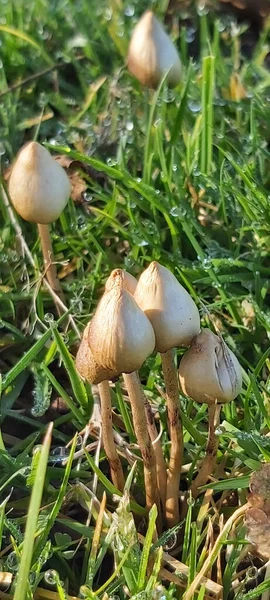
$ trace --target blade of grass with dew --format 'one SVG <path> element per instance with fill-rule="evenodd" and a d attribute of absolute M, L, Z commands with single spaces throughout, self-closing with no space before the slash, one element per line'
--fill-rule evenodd
<path fill-rule="evenodd" d="M 62 505 L 65 495 L 69 479 L 71 472 L 74 455 L 75 450 L 77 441 L 77 433 L 74 437 L 72 445 L 70 450 L 70 454 L 66 466 L 63 479 L 56 499 L 54 503 L 51 511 L 46 520 L 45 528 L 40 532 L 38 540 L 36 546 L 34 550 L 34 556 L 36 561 L 41 550 L 45 544 L 48 537 L 56 519 Z"/>
<path fill-rule="evenodd" d="M 188 504 L 188 509 L 185 523 L 185 527 L 183 545 L 182 557 L 181 559 L 183 563 L 186 563 L 188 555 L 188 551 L 190 544 L 191 529 L 192 517 L 193 504 L 191 494 L 189 495 Z"/>
<path fill-rule="evenodd" d="M 61 385 L 53 374 L 44 363 L 43 365 L 43 369 L 51 383 L 59 395 L 66 403 L 68 407 L 80 424 L 84 426 L 86 425 L 86 421 L 83 415 L 78 408 L 74 403 L 72 399 L 67 393 Z"/>
<path fill-rule="evenodd" d="M 41 337 L 25 354 L 3 378 L 2 387 L 2 391 L 9 387 L 11 383 L 15 380 L 18 375 L 27 368 L 34 359 L 36 359 L 37 355 L 43 348 L 46 343 L 50 338 L 52 334 L 51 335 L 51 330 L 47 330 Z"/>
<path fill-rule="evenodd" d="M 95 568 L 98 549 L 100 542 L 100 538 L 102 529 L 103 521 L 103 515 L 105 510 L 106 504 L 106 494 L 104 491 L 103 495 L 102 500 L 100 504 L 100 509 L 96 523 L 96 528 L 95 526 L 92 542 L 88 564 L 87 572 L 87 576 L 84 584 L 88 587 L 92 587 L 93 582 L 96 570 Z"/>
<path fill-rule="evenodd" d="M 41 450 L 37 450 L 40 452 L 39 468 L 38 468 L 34 484 L 32 490 L 24 538 L 21 560 L 15 588 L 14 600 L 26 600 L 29 581 L 29 576 L 35 540 L 36 530 L 39 512 L 41 504 L 43 490 L 45 479 L 48 460 L 52 436 L 53 423 L 49 424 L 42 446 Z"/>
<path fill-rule="evenodd" d="M 137 592 L 141 592 L 145 587 L 146 581 L 146 577 L 147 569 L 151 547 L 156 525 L 157 513 L 157 508 L 155 504 L 149 511 L 149 519 L 147 531 L 145 537 L 141 558 L 138 577 L 137 584 Z"/>
<path fill-rule="evenodd" d="M 112 495 L 114 495 L 122 497 L 123 494 L 116 488 L 104 474 L 96 465 L 93 459 L 89 453 L 85 451 L 85 454 L 88 462 L 93 471 L 97 474 L 99 480 L 107 491 Z M 132 511 L 139 515 L 144 516 L 147 514 L 147 510 L 135 502 L 130 500 L 130 504 Z"/>
<path fill-rule="evenodd" d="M 59 353 L 62 359 L 69 377 L 73 392 L 76 399 L 81 407 L 83 411 L 85 411 L 88 417 L 90 417 L 93 409 L 93 398 L 88 398 L 87 392 L 84 384 L 82 380 L 77 372 L 74 361 L 66 346 L 60 333 L 55 329 L 53 329 L 52 332 L 58 348 Z"/>
<path fill-rule="evenodd" d="M 213 104 L 215 80 L 215 57 L 211 56 L 208 56 L 203 59 L 202 68 L 202 119 L 201 142 L 201 155 L 200 164 L 201 172 L 206 175 L 210 175 L 212 166 L 213 142 Z"/>

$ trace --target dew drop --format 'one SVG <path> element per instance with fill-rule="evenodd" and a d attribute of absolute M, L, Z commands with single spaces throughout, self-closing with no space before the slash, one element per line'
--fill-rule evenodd
<path fill-rule="evenodd" d="M 50 323 L 54 322 L 54 315 L 51 313 L 46 313 L 44 316 L 44 320 L 46 323 Z"/>
<path fill-rule="evenodd" d="M 57 582 L 59 577 L 57 571 L 51 569 L 47 571 L 46 571 L 44 575 L 44 578 L 47 584 L 51 585 L 55 585 Z"/>

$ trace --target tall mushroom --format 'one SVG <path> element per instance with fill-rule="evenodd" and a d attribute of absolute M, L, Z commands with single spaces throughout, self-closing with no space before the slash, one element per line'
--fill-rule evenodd
<path fill-rule="evenodd" d="M 184 355 L 180 363 L 179 372 L 180 385 L 183 393 L 199 403 L 207 403 L 209 420 L 208 429 L 208 437 L 206 449 L 206 455 L 197 475 L 191 486 L 192 495 L 195 499 L 200 492 L 199 488 L 205 484 L 215 465 L 218 443 L 215 431 L 218 424 L 221 405 L 235 399 L 242 389 L 242 374 L 241 367 L 236 357 L 221 338 L 208 329 L 203 329 L 195 339 Z"/>
<path fill-rule="evenodd" d="M 138 381 L 136 373 L 148 356 L 153 352 L 155 345 L 155 335 L 150 322 L 144 313 L 138 306 L 133 297 L 124 286 L 123 278 L 119 276 L 114 278 L 114 283 L 101 299 L 89 327 L 88 342 L 94 358 L 99 366 L 123 374 L 131 405 L 134 427 L 143 460 L 146 497 L 146 504 L 149 509 L 155 503 L 159 506 L 159 496 L 157 491 L 156 468 L 155 459 L 148 431 L 144 408 L 144 399 Z"/>
<path fill-rule="evenodd" d="M 200 330 L 200 322 L 198 310 L 192 298 L 169 270 L 156 262 L 152 262 L 139 278 L 134 297 L 139 306 L 145 313 L 151 322 L 155 332 L 156 340 L 156 350 L 161 353 L 162 366 L 164 375 L 171 446 L 167 483 L 166 518 L 169 528 L 179 522 L 179 487 L 183 453 L 183 438 L 181 421 L 180 417 L 179 392 L 177 373 L 174 361 L 173 348 L 179 346 L 188 346 Z"/>
<path fill-rule="evenodd" d="M 152 443 L 156 461 L 157 479 L 157 483 L 163 512 L 165 516 L 166 504 L 166 495 L 167 481 L 166 466 L 162 448 L 161 440 L 158 434 L 151 407 L 147 397 L 142 391 L 138 373 L 133 373 L 133 379 L 138 393 L 143 396 L 147 425 L 150 438 Z M 124 286 L 127 291 L 134 295 L 138 282 L 131 274 L 126 271 L 120 269 L 116 269 L 111 272 L 105 286 L 105 291 L 109 291 L 115 284 L 117 279 L 119 280 L 120 284 Z"/>
<path fill-rule="evenodd" d="M 63 299 L 63 295 L 54 260 L 49 224 L 58 218 L 66 206 L 70 193 L 70 185 L 69 180 L 63 168 L 53 159 L 48 151 L 37 142 L 31 142 L 22 148 L 13 167 L 9 182 L 9 194 L 14 207 L 20 216 L 27 221 L 37 223 L 43 254 L 46 276 L 53 290 Z"/>
<path fill-rule="evenodd" d="M 170 87 L 174 87 L 178 85 L 181 80 L 182 71 L 181 62 L 177 51 L 170 38 L 165 31 L 162 25 L 151 10 L 147 10 L 142 16 L 134 29 L 130 42 L 128 53 L 128 69 L 142 84 L 150 88 L 157 88 L 164 75 L 168 72 L 167 78 L 167 82 Z"/>
<path fill-rule="evenodd" d="M 113 484 L 121 491 L 123 491 L 125 482 L 122 466 L 117 451 L 114 439 L 112 421 L 111 393 L 110 391 L 109 380 L 115 378 L 119 374 L 99 366 L 94 359 L 89 346 L 88 341 L 89 330 L 91 322 L 89 322 L 85 328 L 80 346 L 76 358 L 76 367 L 81 376 L 89 382 L 98 386 L 101 404 L 102 438 L 104 448 L 109 464 Z"/>

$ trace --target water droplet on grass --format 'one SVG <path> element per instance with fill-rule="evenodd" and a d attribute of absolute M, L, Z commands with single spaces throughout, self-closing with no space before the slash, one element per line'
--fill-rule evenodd
<path fill-rule="evenodd" d="M 126 15 L 124 16 L 130 17 L 134 16 L 135 10 L 134 6 L 130 5 L 128 5 L 125 9 L 124 14 Z"/>
<path fill-rule="evenodd" d="M 188 107 L 191 112 L 195 113 L 200 112 L 201 108 L 201 103 L 199 102 L 191 101 L 189 102 L 188 103 Z"/>
<path fill-rule="evenodd" d="M 51 585 L 55 585 L 57 582 L 59 577 L 57 571 L 51 569 L 47 571 L 46 571 L 44 575 L 44 578 L 47 584 Z"/>
<path fill-rule="evenodd" d="M 44 316 L 44 320 L 46 323 L 50 323 L 54 322 L 54 315 L 51 313 L 46 313 Z"/>

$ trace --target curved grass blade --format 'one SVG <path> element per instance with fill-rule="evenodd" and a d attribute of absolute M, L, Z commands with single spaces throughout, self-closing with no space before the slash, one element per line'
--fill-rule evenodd
<path fill-rule="evenodd" d="M 16 582 L 14 600 L 25 600 L 29 583 L 29 574 L 31 566 L 36 530 L 45 479 L 51 441 L 52 437 L 53 423 L 50 423 L 45 436 L 40 453 L 39 463 L 39 467 L 37 471 L 35 480 L 32 491 L 29 508 L 22 553 L 18 576 Z"/>

